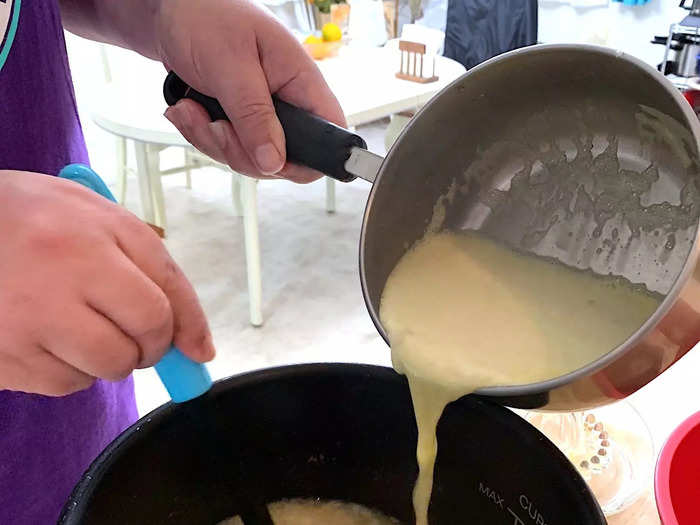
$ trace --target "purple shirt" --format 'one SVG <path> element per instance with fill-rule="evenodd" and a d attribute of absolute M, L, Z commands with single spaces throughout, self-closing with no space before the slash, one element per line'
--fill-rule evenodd
<path fill-rule="evenodd" d="M 99 381 L 90 389 L 68 396 L 57 398 L 0 390 L 0 525 L 48 525 L 56 522 L 62 506 L 85 469 L 101 450 L 137 417 L 132 378 L 118 383 Z M 0 0 L 0 168 L 33 171 L 54 175 L 66 164 L 88 160 L 76 107 L 57 0 L 12 0 Z"/>

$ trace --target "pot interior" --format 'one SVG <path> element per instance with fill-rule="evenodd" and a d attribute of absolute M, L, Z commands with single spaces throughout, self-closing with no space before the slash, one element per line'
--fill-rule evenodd
<path fill-rule="evenodd" d="M 517 251 L 558 262 L 574 269 L 621 277 L 661 295 L 673 295 L 673 287 L 691 261 L 700 218 L 700 164 L 698 146 L 700 127 L 685 99 L 658 72 L 634 58 L 606 48 L 566 44 L 528 47 L 500 55 L 474 68 L 435 97 L 410 122 L 386 158 L 372 192 L 365 215 L 361 242 L 360 271 L 368 310 L 384 339 L 388 338 L 378 318 L 381 295 L 388 277 L 404 253 L 431 228 L 456 232 L 476 231 Z M 433 222 L 436 203 L 444 207 L 442 221 Z"/>
<path fill-rule="evenodd" d="M 90 468 L 66 505 L 60 523 L 67 525 L 180 524 L 213 525 L 228 517 L 247 512 L 254 506 L 287 498 L 315 498 L 351 501 L 382 511 L 408 525 L 414 521 L 410 495 L 417 472 L 415 459 L 416 429 L 406 380 L 387 368 L 362 365 L 321 364 L 293 366 L 259 371 L 218 382 L 208 394 L 188 404 L 163 406 L 139 421 L 108 447 Z M 439 451 L 430 514 L 432 524 L 477 523 L 481 524 L 546 523 L 550 525 L 602 524 L 606 522 L 586 485 L 569 462 L 542 434 L 505 408 L 468 396 L 448 406 L 438 428 Z"/>

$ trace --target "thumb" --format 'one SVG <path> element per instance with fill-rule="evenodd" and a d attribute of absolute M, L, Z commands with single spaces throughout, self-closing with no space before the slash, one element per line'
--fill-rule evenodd
<path fill-rule="evenodd" d="M 215 93 L 232 124 L 235 132 L 253 164 L 265 175 L 273 175 L 281 170 L 286 161 L 286 150 L 284 133 L 273 106 L 268 84 L 256 53 L 256 55 L 237 62 L 235 71 L 224 71 L 214 77 L 223 80 L 216 86 Z"/>

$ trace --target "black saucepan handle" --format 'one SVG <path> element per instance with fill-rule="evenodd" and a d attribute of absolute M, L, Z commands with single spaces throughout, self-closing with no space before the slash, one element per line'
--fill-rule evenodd
<path fill-rule="evenodd" d="M 285 133 L 287 160 L 312 168 L 342 182 L 350 182 L 357 177 L 346 171 L 345 164 L 353 147 L 367 148 L 366 143 L 361 137 L 300 108 L 283 101 L 273 95 L 273 101 L 277 115 Z M 163 90 L 165 99 L 168 105 L 173 105 L 183 98 L 189 98 L 201 104 L 207 111 L 212 120 L 229 120 L 218 100 L 194 90 L 172 71 L 166 77 Z"/>

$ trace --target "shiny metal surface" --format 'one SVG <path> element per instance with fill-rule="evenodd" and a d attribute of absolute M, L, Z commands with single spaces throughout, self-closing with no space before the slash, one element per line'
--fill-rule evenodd
<path fill-rule="evenodd" d="M 357 147 L 353 147 L 349 157 L 345 163 L 345 169 L 350 173 L 369 182 L 374 182 L 384 160 L 384 158 L 365 149 Z"/>
<path fill-rule="evenodd" d="M 688 78 L 697 76 L 698 72 L 697 61 L 698 63 L 698 56 L 700 53 L 700 44 L 687 42 L 683 42 L 681 50 L 677 54 L 677 64 L 676 75 L 683 77 Z"/>
<path fill-rule="evenodd" d="M 512 406 L 561 410 L 593 407 L 625 397 L 649 382 L 695 345 L 700 335 L 700 272 L 698 265 L 700 204 L 699 124 L 696 116 L 677 90 L 658 72 L 634 58 L 608 49 L 577 45 L 534 46 L 507 53 L 475 67 L 432 99 L 406 127 L 381 167 L 365 210 L 360 249 L 361 282 L 369 312 L 382 337 L 387 338 L 378 316 L 379 302 L 387 277 L 403 253 L 425 233 L 438 200 L 446 207 L 442 228 L 454 231 L 476 230 L 515 249 L 595 273 L 621 276 L 665 298 L 654 315 L 635 333 L 598 361 L 563 377 L 536 384 L 483 389 L 479 394 L 493 396 Z"/>

